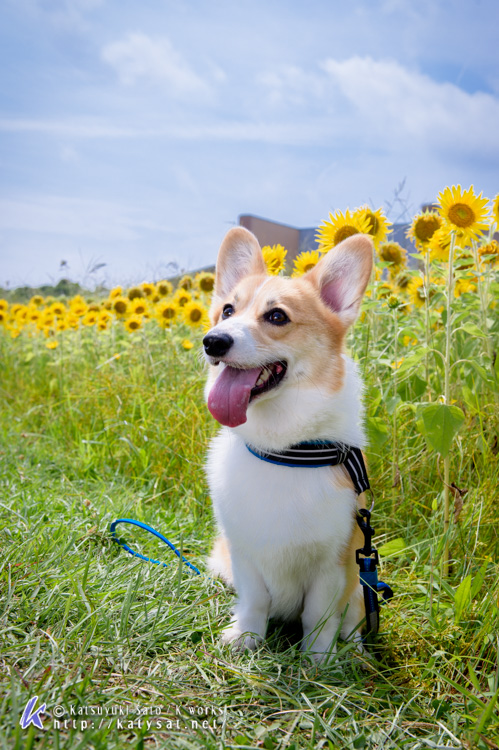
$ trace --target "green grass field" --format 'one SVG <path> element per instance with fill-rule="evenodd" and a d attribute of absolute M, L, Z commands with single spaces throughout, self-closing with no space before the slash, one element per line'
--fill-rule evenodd
<path fill-rule="evenodd" d="M 215 530 L 203 472 L 205 448 L 217 427 L 202 401 L 204 371 L 197 354 L 202 334 L 189 352 L 182 347 L 187 328 L 161 329 L 151 323 L 135 333 L 87 330 L 67 332 L 56 350 L 48 350 L 40 337 L 11 339 L 0 332 L 1 636 L 1 748 L 32 748 L 304 748 L 497 748 L 499 744 L 499 664 L 497 375 L 494 367 L 498 322 L 475 293 L 453 300 L 451 403 L 456 410 L 440 414 L 445 376 L 445 288 L 437 289 L 426 319 L 422 311 L 404 312 L 372 296 L 348 343 L 365 377 L 370 448 L 367 455 L 376 502 L 373 520 L 382 554 L 382 578 L 392 584 L 396 596 L 382 612 L 382 627 L 372 659 L 356 656 L 351 645 L 340 642 L 336 658 L 326 667 L 315 668 L 300 654 L 297 634 L 272 624 L 267 642 L 254 654 L 235 654 L 219 644 L 219 633 L 228 620 L 233 594 L 218 581 L 192 574 L 166 547 L 140 531 L 121 526 L 120 534 L 142 552 L 170 563 L 166 568 L 134 559 L 109 539 L 109 524 L 118 516 L 144 520 L 168 536 L 201 570 Z M 21 729 L 19 721 L 29 697 L 47 705 L 42 728 Z M 448 449 L 452 523 L 444 535 L 444 455 Z M 444 575 L 445 546 L 449 549 L 448 573 Z M 487 294 L 497 296 L 497 285 L 489 283 Z"/>

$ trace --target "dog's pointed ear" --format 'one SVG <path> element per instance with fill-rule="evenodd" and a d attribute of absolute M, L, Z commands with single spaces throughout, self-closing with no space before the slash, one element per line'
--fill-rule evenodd
<path fill-rule="evenodd" d="M 328 308 L 335 312 L 342 322 L 347 326 L 351 325 L 356 319 L 365 290 L 370 279 L 373 263 L 373 243 L 371 238 L 364 234 L 357 234 L 348 238 L 329 251 L 305 277 L 318 288 L 321 298 Z"/>
<path fill-rule="evenodd" d="M 228 231 L 223 241 L 218 254 L 216 267 L 215 296 L 221 298 L 226 297 L 241 279 L 248 275 L 259 274 L 266 274 L 266 268 L 261 249 L 257 239 L 251 232 L 242 227 L 234 227 Z"/>

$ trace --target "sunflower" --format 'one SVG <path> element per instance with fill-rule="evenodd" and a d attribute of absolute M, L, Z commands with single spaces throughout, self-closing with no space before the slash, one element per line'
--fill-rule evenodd
<path fill-rule="evenodd" d="M 182 311 L 185 322 L 189 325 L 195 327 L 202 325 L 206 318 L 206 309 L 202 304 L 194 300 L 191 300 L 183 306 Z"/>
<path fill-rule="evenodd" d="M 6 312 L 4 309 L 0 309 L 0 325 L 4 325 L 7 323 L 8 317 L 7 313 Z"/>
<path fill-rule="evenodd" d="M 0 311 L 1 311 L 5 312 L 8 308 L 9 307 L 9 303 L 4 299 L 0 299 Z"/>
<path fill-rule="evenodd" d="M 185 350 L 189 350 L 193 348 L 194 344 L 188 339 L 184 339 L 181 343 L 181 345 Z"/>
<path fill-rule="evenodd" d="M 30 300 L 29 305 L 34 305 L 38 307 L 44 304 L 44 298 L 40 295 L 34 295 Z"/>
<path fill-rule="evenodd" d="M 68 329 L 69 325 L 67 319 L 64 317 L 57 320 L 55 327 L 57 332 L 62 332 Z"/>
<path fill-rule="evenodd" d="M 30 321 L 35 323 L 39 320 L 41 316 L 41 312 L 37 307 L 30 304 L 28 307 L 27 318 Z"/>
<path fill-rule="evenodd" d="M 143 291 L 145 297 L 149 298 L 153 297 L 156 291 L 156 286 L 152 283 L 144 282 L 140 285 Z"/>
<path fill-rule="evenodd" d="M 98 315 L 97 320 L 97 328 L 100 330 L 107 330 L 109 323 L 113 316 L 106 310 L 102 310 Z"/>
<path fill-rule="evenodd" d="M 171 295 L 173 291 L 173 285 L 167 280 L 162 280 L 156 284 L 157 294 L 161 297 L 165 297 Z"/>
<path fill-rule="evenodd" d="M 483 262 L 489 262 L 496 263 L 499 259 L 499 244 L 494 238 L 491 241 L 485 244 L 481 245 L 478 249 L 479 253 L 482 258 Z"/>
<path fill-rule="evenodd" d="M 418 308 L 423 307 L 425 302 L 425 295 L 424 290 L 423 279 L 419 276 L 412 278 L 407 287 L 407 291 L 411 301 L 414 306 Z"/>
<path fill-rule="evenodd" d="M 461 278 L 456 280 L 454 287 L 454 297 L 459 298 L 462 294 L 475 292 L 477 287 L 469 279 Z"/>
<path fill-rule="evenodd" d="M 127 292 L 127 296 L 129 300 L 132 300 L 136 298 L 140 298 L 144 297 L 144 293 L 141 287 L 131 287 Z"/>
<path fill-rule="evenodd" d="M 353 214 L 347 209 L 344 215 L 342 211 L 337 211 L 334 216 L 330 212 L 328 221 L 326 219 L 317 231 L 316 238 L 319 244 L 319 250 L 322 252 L 327 252 L 342 241 L 355 234 L 360 233 L 369 234 L 370 224 L 368 218 L 357 213 Z"/>
<path fill-rule="evenodd" d="M 392 264 L 390 270 L 390 275 L 399 272 L 406 264 L 407 256 L 406 251 L 398 242 L 385 242 L 380 244 L 378 251 L 378 255 L 381 260 Z"/>
<path fill-rule="evenodd" d="M 74 329 L 78 329 L 80 320 L 79 316 L 71 312 L 69 312 L 66 318 L 66 319 L 68 326 Z"/>
<path fill-rule="evenodd" d="M 179 287 L 174 294 L 173 298 L 181 308 L 186 304 L 192 300 L 192 296 L 189 292 L 184 290 L 183 288 Z"/>
<path fill-rule="evenodd" d="M 116 286 L 116 287 L 112 289 L 109 293 L 109 299 L 112 300 L 123 295 L 123 290 L 121 286 Z"/>
<path fill-rule="evenodd" d="M 321 257 L 319 250 L 312 250 L 310 251 L 304 251 L 297 255 L 293 262 L 294 268 L 292 275 L 294 277 L 301 276 L 309 271 L 316 266 Z"/>
<path fill-rule="evenodd" d="M 138 315 L 148 315 L 149 311 L 149 306 L 148 301 L 144 298 L 136 298 L 131 301 L 130 306 L 130 313 Z"/>
<path fill-rule="evenodd" d="M 285 263 L 287 251 L 282 245 L 277 244 L 272 246 L 267 245 L 262 248 L 262 253 L 268 273 L 272 275 L 276 275 L 285 268 Z"/>
<path fill-rule="evenodd" d="M 385 217 L 381 208 L 375 211 L 367 206 L 362 206 L 354 212 L 354 217 L 358 216 L 362 219 L 366 219 L 368 223 L 368 229 L 367 233 L 372 236 L 376 248 L 380 242 L 385 242 L 387 235 L 391 232 L 391 228 L 392 223 Z"/>
<path fill-rule="evenodd" d="M 399 289 L 404 290 L 407 288 L 409 283 L 410 283 L 411 277 L 408 272 L 404 271 L 399 272 L 395 278 L 394 281 L 395 284 Z"/>
<path fill-rule="evenodd" d="M 92 326 L 96 324 L 98 318 L 98 314 L 95 310 L 90 311 L 90 310 L 83 316 L 82 320 L 82 324 L 85 326 Z"/>
<path fill-rule="evenodd" d="M 75 315 L 82 317 L 86 313 L 88 308 L 87 304 L 80 295 L 76 295 L 70 302 L 70 312 Z"/>
<path fill-rule="evenodd" d="M 406 234 L 407 238 L 412 239 L 419 250 L 424 249 L 428 244 L 437 230 L 441 228 L 443 224 L 443 219 L 437 212 L 427 210 L 414 216 L 412 223 Z"/>
<path fill-rule="evenodd" d="M 128 311 L 129 307 L 129 302 L 127 298 L 121 296 L 113 299 L 112 309 L 116 315 L 121 316 L 125 315 Z"/>
<path fill-rule="evenodd" d="M 66 312 L 66 308 L 63 302 L 55 301 L 50 307 L 50 309 L 54 315 L 58 317 L 62 317 Z"/>
<path fill-rule="evenodd" d="M 59 343 L 56 339 L 50 339 L 46 342 L 46 346 L 47 348 L 52 350 L 58 347 Z"/>
<path fill-rule="evenodd" d="M 125 321 L 124 325 L 127 331 L 130 333 L 140 329 L 142 326 L 142 316 L 136 314 L 133 314 Z"/>
<path fill-rule="evenodd" d="M 159 324 L 163 327 L 166 327 L 175 322 L 179 312 L 179 304 L 173 299 L 168 299 L 159 303 L 156 308 L 156 313 Z"/>
<path fill-rule="evenodd" d="M 451 188 L 447 187 L 439 196 L 440 207 L 439 211 L 441 215 L 457 232 L 459 237 L 469 240 L 477 237 L 487 231 L 489 227 L 487 209 L 488 199 L 482 197 L 482 192 L 476 197 L 472 185 L 468 190 L 463 192 L 460 185 Z"/>
<path fill-rule="evenodd" d="M 378 299 L 386 299 L 393 295 L 395 290 L 392 284 L 388 282 L 383 282 L 378 286 L 377 291 L 377 295 Z"/>
<path fill-rule="evenodd" d="M 215 279 L 215 275 L 210 272 L 201 272 L 196 275 L 195 280 L 195 284 L 200 290 L 206 294 L 211 294 L 214 288 Z"/>
<path fill-rule="evenodd" d="M 492 208 L 492 212 L 493 218 L 497 226 L 499 227 L 499 192 L 495 197 L 493 201 Z"/>
<path fill-rule="evenodd" d="M 178 285 L 177 284 L 178 289 L 185 289 L 183 290 L 188 291 L 193 288 L 193 283 L 194 283 L 192 278 L 190 275 L 186 274 L 179 280 Z"/>
<path fill-rule="evenodd" d="M 436 261 L 447 262 L 449 258 L 449 252 L 451 237 L 448 225 L 443 225 L 434 232 L 428 244 L 430 252 L 430 261 Z"/>

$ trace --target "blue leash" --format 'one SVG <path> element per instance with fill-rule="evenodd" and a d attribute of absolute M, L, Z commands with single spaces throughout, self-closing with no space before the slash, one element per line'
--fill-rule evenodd
<path fill-rule="evenodd" d="M 125 543 L 118 538 L 116 532 L 116 526 L 121 523 L 127 523 L 139 527 L 155 536 L 163 542 L 197 575 L 201 575 L 201 571 L 188 561 L 172 543 L 162 534 L 146 524 L 136 520 L 123 518 L 115 520 L 110 526 L 110 530 L 113 540 L 121 546 L 130 554 L 146 561 L 168 567 L 167 563 L 147 557 L 135 551 Z"/>

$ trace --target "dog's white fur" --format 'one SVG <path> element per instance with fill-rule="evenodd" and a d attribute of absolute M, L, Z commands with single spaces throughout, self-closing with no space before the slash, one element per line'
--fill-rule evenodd
<path fill-rule="evenodd" d="M 285 359 L 287 374 L 278 386 L 250 401 L 244 424 L 222 428 L 212 442 L 207 463 L 207 474 L 220 535 L 209 560 L 211 570 L 235 586 L 237 599 L 232 621 L 222 639 L 252 649 L 264 637 L 269 616 L 287 619 L 301 617 L 304 635 L 303 645 L 319 662 L 331 652 L 340 627 L 342 637 L 358 634 L 363 605 L 354 552 L 362 543 L 355 520 L 358 499 L 344 467 L 302 469 L 279 466 L 262 461 L 247 450 L 246 442 L 260 449 L 278 451 L 305 440 L 325 439 L 362 447 L 365 441 L 362 424 L 361 384 L 355 364 L 343 352 L 344 335 L 356 316 L 372 268 L 372 242 L 364 234 L 351 237 L 322 258 L 318 265 L 301 279 L 267 277 L 259 245 L 252 234 L 238 227 L 228 233 L 219 252 L 210 334 L 229 333 L 234 342 L 217 367 L 217 358 L 207 356 L 210 366 L 206 397 L 226 365 L 246 369 Z M 278 327 L 264 320 L 263 313 L 269 306 L 285 310 L 291 322 Z M 220 316 L 224 303 L 234 305 L 234 314 L 224 319 Z"/>

